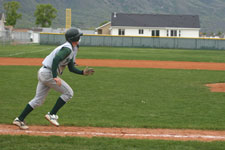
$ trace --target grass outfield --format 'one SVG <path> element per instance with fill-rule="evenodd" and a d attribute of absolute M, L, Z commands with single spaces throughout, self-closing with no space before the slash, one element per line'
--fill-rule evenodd
<path fill-rule="evenodd" d="M 221 82 L 225 80 L 225 71 L 185 70 L 150 69 L 122 68 L 113 68 L 95 67 L 96 73 L 94 76 L 86 77 L 72 74 L 67 71 L 63 74 L 63 79 L 68 82 L 75 91 L 75 95 L 71 101 L 62 108 L 58 114 L 60 118 L 59 122 L 63 125 L 88 126 L 109 127 L 128 127 L 165 128 L 208 129 L 225 130 L 225 106 L 224 93 L 211 93 L 208 88 L 203 85 L 209 83 Z M 37 82 L 36 73 L 39 67 L 17 66 L 0 66 L 1 73 L 0 76 L 0 90 L 1 96 L 0 107 L 0 123 L 5 123 L 10 124 L 15 117 L 18 116 L 30 99 L 34 97 Z M 26 120 L 28 124 L 49 125 L 43 116 L 51 109 L 59 95 L 56 91 L 51 91 L 44 105 L 38 108 L 29 115 Z"/>
<path fill-rule="evenodd" d="M 162 49 L 140 48 L 129 48 L 109 47 L 81 47 L 77 58 L 101 59 L 117 59 L 140 60 L 148 60 L 181 61 L 207 62 L 225 62 L 225 51 L 217 50 L 196 50 L 166 49 Z M 38 57 L 42 58 L 48 55 L 56 46 L 42 45 L 3 45 L 5 46 L 0 45 L 0 57 Z"/>
<path fill-rule="evenodd" d="M 148 69 L 122 68 L 116 68 L 94 67 L 96 71 L 96 75 L 89 77 L 85 77 L 71 74 L 67 71 L 63 74 L 63 79 L 67 81 L 74 90 L 75 94 L 72 100 L 59 111 L 59 122 L 63 125 L 90 126 L 115 127 L 136 127 L 159 128 L 180 128 L 225 130 L 225 106 L 224 93 L 212 93 L 203 85 L 207 83 L 225 82 L 225 71 L 187 70 Z M 99 150 L 103 149 L 112 150 L 150 150 L 148 149 L 161 150 L 222 150 L 225 146 L 225 142 L 187 142 L 171 141 L 149 140 L 126 140 L 106 138 L 90 138 L 64 137 L 12 136 L 0 135 L 0 146 L 2 150 L 12 150 L 37 149 L 46 150 L 57 149 L 61 150 L 72 149 Z M 20 113 L 28 102 L 34 95 L 37 82 L 37 72 L 40 67 L 16 66 L 0 66 L 0 108 L 0 123 L 11 124 L 12 120 Z M 126 59 L 149 60 L 167 60 L 209 62 L 225 62 L 225 51 L 207 50 L 182 50 L 160 49 L 136 48 L 84 47 L 82 46 L 77 58 Z M 0 45 L 0 57 L 44 57 L 53 50 L 56 46 L 28 45 L 4 46 Z M 29 115 L 26 119 L 28 125 L 34 124 L 41 125 L 50 125 L 44 118 L 45 113 L 51 109 L 59 94 L 51 90 L 44 105 L 38 108 Z"/>
<path fill-rule="evenodd" d="M 224 150 L 225 144 L 224 142 L 196 142 L 192 141 L 190 142 L 174 141 L 144 140 L 124 140 L 120 139 L 102 138 L 94 138 L 88 139 L 90 138 L 67 137 L 54 137 L 56 136 L 49 137 L 27 136 L 0 136 L 0 144 L 1 150 L 38 150 L 36 149 L 43 150 L 70 150 L 74 149 L 79 150 Z"/>

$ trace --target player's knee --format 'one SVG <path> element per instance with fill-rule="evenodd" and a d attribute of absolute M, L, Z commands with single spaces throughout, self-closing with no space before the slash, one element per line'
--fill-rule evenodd
<path fill-rule="evenodd" d="M 37 107 L 41 106 L 43 103 L 42 101 L 33 101 L 29 102 L 29 105 L 34 109 Z"/>
<path fill-rule="evenodd" d="M 74 94 L 73 90 L 71 90 L 61 96 L 63 100 L 67 102 L 68 101 L 72 98 Z"/>
<path fill-rule="evenodd" d="M 73 90 L 72 92 L 71 90 L 68 94 L 69 101 L 71 98 L 72 100 L 72 98 L 74 94 Z"/>

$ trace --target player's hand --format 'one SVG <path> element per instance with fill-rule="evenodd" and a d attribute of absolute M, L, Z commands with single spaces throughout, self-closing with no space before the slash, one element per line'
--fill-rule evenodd
<path fill-rule="evenodd" d="M 83 71 L 83 75 L 89 76 L 87 75 L 93 75 L 95 71 L 94 70 L 93 68 L 88 68 L 88 65 Z"/>
<path fill-rule="evenodd" d="M 61 84 L 61 79 L 59 78 L 53 78 L 56 82 L 56 83 L 60 88 Z"/>

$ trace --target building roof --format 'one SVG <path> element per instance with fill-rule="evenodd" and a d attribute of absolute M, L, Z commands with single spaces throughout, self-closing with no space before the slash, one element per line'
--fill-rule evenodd
<path fill-rule="evenodd" d="M 96 28 L 96 30 L 101 29 L 101 28 L 106 26 L 112 23 L 110 21 Z"/>
<path fill-rule="evenodd" d="M 13 28 L 13 31 L 20 32 L 27 32 L 31 29 L 25 28 Z"/>
<path fill-rule="evenodd" d="M 112 13 L 111 20 L 112 24 L 110 25 L 115 26 L 123 26 L 142 27 L 168 27 L 187 28 L 200 28 L 199 16 L 197 15 L 177 15 L 157 14 L 134 14 L 116 13 Z"/>

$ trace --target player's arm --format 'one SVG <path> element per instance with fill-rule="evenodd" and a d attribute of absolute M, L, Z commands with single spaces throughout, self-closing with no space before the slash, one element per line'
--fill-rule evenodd
<path fill-rule="evenodd" d="M 68 65 L 68 67 L 70 71 L 75 73 L 78 74 L 88 76 L 89 75 L 93 75 L 95 71 L 94 70 L 93 68 L 89 68 L 87 67 L 83 70 L 82 71 L 76 68 L 75 68 L 73 60 L 72 59 Z"/>
<path fill-rule="evenodd" d="M 53 79 L 57 82 L 55 83 L 59 86 L 61 86 L 61 82 L 60 78 L 57 78 L 57 69 L 60 62 L 61 61 L 67 57 L 71 52 L 69 48 L 63 47 L 56 55 L 53 60 L 52 67 L 52 71 Z"/>
<path fill-rule="evenodd" d="M 74 64 L 73 60 L 71 60 L 68 65 L 69 71 L 77 74 L 83 75 L 83 70 L 80 70 L 75 67 Z"/>

